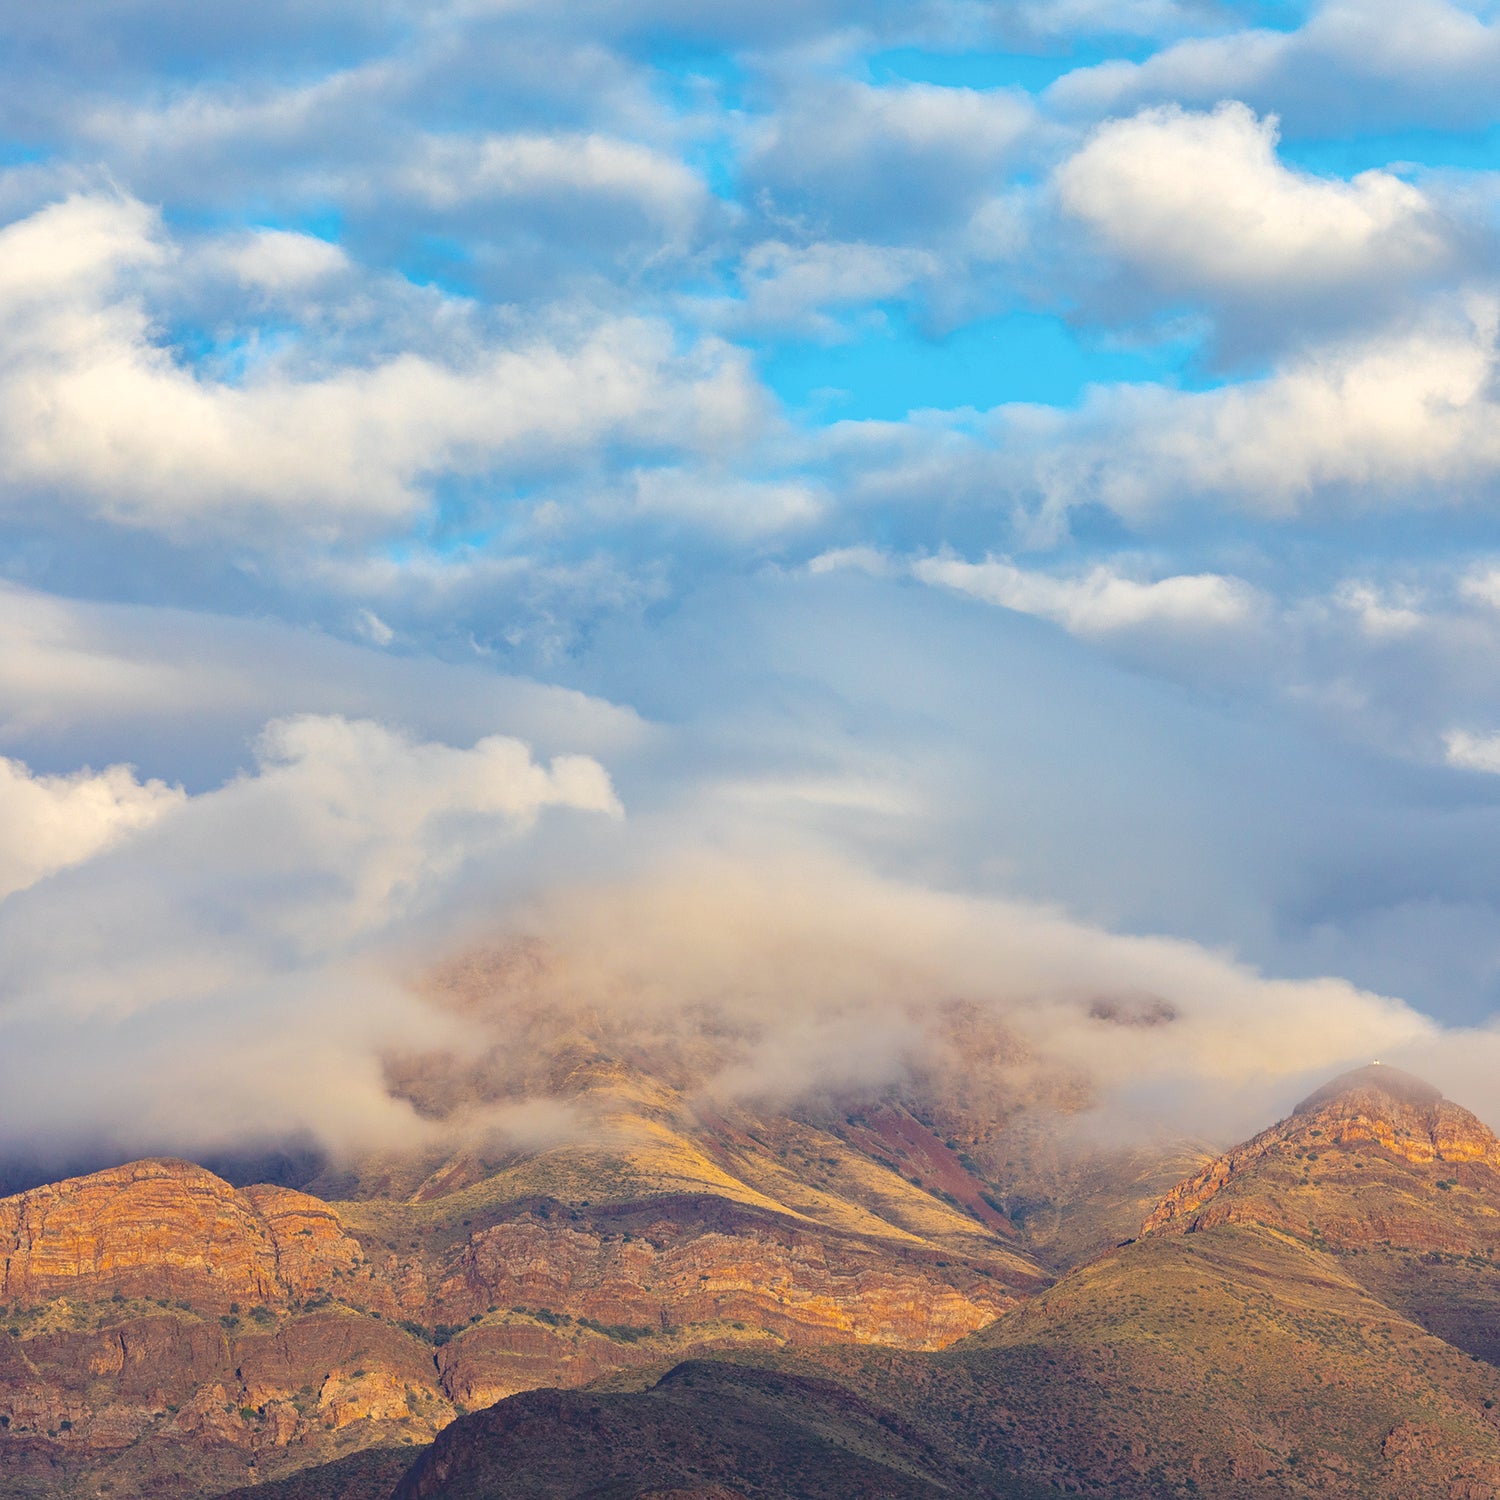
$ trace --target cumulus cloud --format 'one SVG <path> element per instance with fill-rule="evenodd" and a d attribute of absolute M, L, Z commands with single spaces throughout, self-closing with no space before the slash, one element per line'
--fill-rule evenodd
<path fill-rule="evenodd" d="M 1253 296 L 1283 300 L 1412 275 L 1440 264 L 1448 252 L 1423 193 L 1385 171 L 1363 172 L 1347 183 L 1285 168 L 1276 157 L 1277 121 L 1257 118 L 1244 104 L 1227 103 L 1204 115 L 1169 106 L 1105 124 L 1057 171 L 1057 187 L 1064 211 L 1087 225 L 1106 249 L 1170 295 Z"/>
<path fill-rule="evenodd" d="M 10 340 L 0 364 L 0 478 L 10 490 L 10 509 L 43 488 L 119 524 L 180 532 L 270 511 L 295 528 L 359 527 L 409 517 L 424 505 L 429 481 L 444 472 L 475 473 L 548 458 L 574 460 L 594 445 L 613 442 L 720 450 L 747 432 L 757 417 L 757 396 L 742 355 L 712 340 L 680 354 L 670 329 L 638 318 L 603 322 L 562 343 L 546 340 L 483 349 L 451 365 L 410 354 L 305 380 L 287 376 L 272 363 L 234 384 L 193 373 L 157 341 L 131 271 L 164 264 L 173 251 L 152 213 L 129 199 L 73 198 L 0 230 L 0 323 Z"/>
<path fill-rule="evenodd" d="M 1033 124 L 1033 110 L 1022 97 L 1007 90 L 978 90 L 913 83 L 878 87 L 841 81 L 814 88 L 803 85 L 752 136 L 746 171 L 751 188 L 769 195 L 779 213 L 798 217 L 820 235 L 854 241 L 905 242 L 936 226 L 958 222 L 975 207 L 983 192 L 998 185 L 1007 158 Z"/>
<path fill-rule="evenodd" d="M 1255 591 L 1241 580 L 1214 574 L 1180 575 L 1149 582 L 1131 579 L 1102 564 L 1078 578 L 1062 578 L 1020 568 L 1007 559 L 991 557 L 977 564 L 954 558 L 924 558 L 913 565 L 914 574 L 925 582 L 944 586 L 1013 610 L 1055 620 L 1077 635 L 1090 636 L 1154 625 L 1169 629 L 1200 630 L 1243 624 L 1254 612 L 1258 603 Z"/>
<path fill-rule="evenodd" d="M 241 285 L 274 294 L 305 291 L 349 269 L 349 258 L 340 246 L 305 233 L 263 228 L 235 237 L 221 246 L 214 246 L 205 257 L 211 264 L 216 261 Z"/>
<path fill-rule="evenodd" d="M 1049 101 L 1063 109 L 1095 114 L 1120 113 L 1140 105 L 1171 101 L 1209 106 L 1231 96 L 1282 114 L 1302 134 L 1337 134 L 1361 126 L 1374 129 L 1438 123 L 1474 127 L 1496 118 L 1492 81 L 1500 52 L 1500 25 L 1474 6 L 1447 0 L 1323 0 L 1300 27 L 1284 31 L 1253 29 L 1180 40 L 1140 62 L 1114 58 L 1070 72 L 1048 90 Z"/>
<path fill-rule="evenodd" d="M 1500 468 L 1494 393 L 1497 316 L 1493 302 L 1476 298 L 1463 310 L 1434 311 L 1423 324 L 1312 348 L 1266 376 L 1195 393 L 1148 385 L 1095 388 L 1076 414 L 1017 407 L 996 414 L 1008 442 L 1027 455 L 1012 472 L 1023 491 L 1042 495 L 1046 513 L 1096 501 L 1137 522 L 1208 501 L 1268 517 L 1289 517 L 1319 505 L 1356 509 L 1461 504 L 1488 493 Z"/>
<path fill-rule="evenodd" d="M 86 769 L 67 775 L 34 775 L 24 763 L 0 756 L 0 899 L 27 887 L 55 871 L 84 862 L 139 829 L 147 827 L 184 801 L 184 792 L 155 779 L 141 782 L 131 766 L 115 765 L 97 773 Z"/>
<path fill-rule="evenodd" d="M 614 819 L 622 812 L 607 773 L 593 758 L 564 754 L 540 765 L 519 741 L 493 735 L 466 749 L 416 740 L 372 722 L 306 715 L 270 724 L 256 746 L 256 769 L 213 791 L 174 800 L 170 814 L 109 852 L 99 853 L 0 905 L 0 941 L 7 954 L 7 977 L 0 991 L 0 1027 L 8 1036 L 2 1129 L 10 1135 L 117 1128 L 139 1140 L 174 1121 L 197 1133 L 217 1128 L 221 1145 L 243 1131 L 312 1129 L 337 1135 L 351 1114 L 368 1125 L 383 1112 L 388 1127 L 402 1111 L 378 1096 L 377 1039 L 412 1024 L 389 973 L 401 937 L 417 919 L 431 920 L 462 875 L 524 842 L 544 814 L 562 810 Z M 302 1055 L 310 1044 L 355 1094 L 324 1093 Z M 83 1096 L 106 1064 L 114 1119 L 92 1116 Z M 123 790 L 115 777 L 116 825 L 157 789 Z M 106 1049 L 77 1048 L 80 1029 L 112 1040 Z M 66 786 L 42 787 L 66 808 Z"/>

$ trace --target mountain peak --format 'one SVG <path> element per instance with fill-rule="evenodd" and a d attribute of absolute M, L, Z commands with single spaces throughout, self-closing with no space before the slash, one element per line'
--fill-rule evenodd
<path fill-rule="evenodd" d="M 1372 1092 L 1382 1093 L 1395 1101 L 1416 1108 L 1432 1108 L 1444 1101 L 1440 1090 L 1412 1074 L 1376 1061 L 1340 1075 L 1318 1089 L 1298 1104 L 1293 1111 L 1293 1117 L 1314 1113 L 1339 1099 L 1352 1094 Z"/>

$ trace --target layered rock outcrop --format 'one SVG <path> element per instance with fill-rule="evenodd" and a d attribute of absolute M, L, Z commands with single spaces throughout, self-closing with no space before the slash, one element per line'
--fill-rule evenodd
<path fill-rule="evenodd" d="M 0 1200 L 0 1290 L 14 1321 L 0 1337 L 0 1440 L 8 1462 L 56 1473 L 61 1486 L 119 1471 L 139 1486 L 158 1454 L 178 1452 L 180 1475 L 152 1478 L 153 1494 L 182 1494 L 321 1461 L 360 1445 L 425 1441 L 457 1413 L 538 1386 L 577 1386 L 609 1373 L 741 1344 L 887 1343 L 914 1349 L 941 1348 L 986 1323 L 1049 1278 L 982 1221 L 929 1197 L 892 1169 L 852 1153 L 840 1168 L 875 1207 L 809 1187 L 740 1136 L 699 1145 L 655 1123 L 620 1173 L 585 1152 L 567 1155 L 542 1175 L 615 1196 L 597 1204 L 513 1193 L 506 1180 L 470 1179 L 462 1191 L 340 1205 L 279 1187 L 237 1188 L 190 1162 L 142 1161 Z M 767 1189 L 790 1191 L 797 1206 L 780 1205 Z M 620 1197 L 621 1182 L 635 1184 L 642 1197 Z"/>
<path fill-rule="evenodd" d="M 42 1187 L 0 1201 L 0 1299 L 26 1304 L 57 1296 L 93 1298 L 103 1296 L 190 1297 L 202 1307 L 225 1311 L 231 1302 L 285 1301 L 325 1285 L 334 1269 L 349 1270 L 362 1259 L 358 1244 L 343 1233 L 336 1214 L 314 1197 L 266 1186 L 241 1192 L 205 1169 L 181 1160 L 148 1160 Z"/>
<path fill-rule="evenodd" d="M 1396 1069 L 1376 1064 L 1342 1075 L 1302 1102 L 1288 1118 L 1220 1157 L 1170 1191 L 1145 1221 L 1142 1233 L 1189 1232 L 1236 1220 L 1260 1223 L 1343 1249 L 1379 1244 L 1454 1255 L 1488 1254 L 1500 1248 L 1500 1218 L 1493 1209 L 1500 1183 L 1500 1139 L 1477 1118 L 1422 1081 Z"/>

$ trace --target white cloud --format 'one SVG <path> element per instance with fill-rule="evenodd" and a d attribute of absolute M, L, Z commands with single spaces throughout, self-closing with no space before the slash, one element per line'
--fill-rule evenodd
<path fill-rule="evenodd" d="M 1444 735 L 1445 756 L 1448 763 L 1456 767 L 1500 775 L 1500 734 L 1478 734 L 1454 728 Z"/>
<path fill-rule="evenodd" d="M 1139 63 L 1114 58 L 1067 74 L 1048 90 L 1048 101 L 1061 109 L 1094 114 L 1120 113 L 1140 105 L 1167 101 L 1211 105 L 1231 96 L 1289 116 L 1301 132 L 1341 133 L 1359 125 L 1423 124 L 1475 125 L 1495 119 L 1494 76 L 1500 61 L 1500 25 L 1472 5 L 1444 0 L 1324 0 L 1301 27 L 1287 31 L 1253 29 L 1179 41 Z"/>
<path fill-rule="evenodd" d="M 678 236 L 685 236 L 703 213 L 709 197 L 700 177 L 679 160 L 640 143 L 595 134 L 549 135 L 520 133 L 507 135 L 427 137 L 394 173 L 393 185 L 434 208 L 446 210 L 474 200 L 548 199 L 571 194 L 609 199 L 636 205 L 645 215 Z"/>
<path fill-rule="evenodd" d="M 809 527 L 827 513 L 830 498 L 816 484 L 798 479 L 748 479 L 701 470 L 652 469 L 641 472 L 634 477 L 633 509 L 637 515 L 687 521 L 708 531 L 742 539 L 751 539 Z"/>
<path fill-rule="evenodd" d="M 310 235 L 284 230 L 262 228 L 255 230 L 212 248 L 205 257 L 210 263 L 217 262 L 243 285 L 269 292 L 303 291 L 349 269 L 349 259 L 341 247 Z"/>
<path fill-rule="evenodd" d="M 1181 392 L 1154 385 L 1096 387 L 1075 414 L 1033 407 L 1000 408 L 995 417 L 1009 450 L 1003 463 L 1010 485 L 1041 499 L 1041 517 L 1059 518 L 1074 506 L 1094 500 L 1139 523 L 1177 507 L 1216 502 L 1265 516 L 1287 518 L 1321 503 L 1361 509 L 1458 505 L 1486 492 L 1500 474 L 1500 405 L 1495 400 L 1497 309 L 1488 299 L 1473 299 L 1461 312 L 1435 308 L 1421 325 L 1311 349 L 1265 377 L 1201 392 Z"/>
<path fill-rule="evenodd" d="M 23 762 L 0 756 L 0 898 L 26 888 L 55 871 L 84 862 L 138 830 L 148 826 L 185 801 L 185 792 L 155 779 L 140 782 L 130 766 L 116 765 L 97 773 L 86 769 L 64 775 L 34 775 Z"/>
<path fill-rule="evenodd" d="M 620 806 L 604 769 L 593 758 L 564 754 L 541 766 L 519 740 L 493 735 L 466 749 L 412 739 L 377 723 L 308 714 L 268 725 L 256 745 L 256 771 L 192 798 L 148 841 L 135 841 L 141 877 L 106 886 L 108 913 L 139 919 L 140 934 L 112 930 L 108 914 L 74 956 L 68 1004 L 126 1011 L 158 1001 L 151 974 L 158 953 L 170 953 L 169 963 L 222 943 L 228 953 L 242 949 L 261 965 L 292 952 L 305 959 L 337 955 L 377 937 L 429 902 L 465 862 L 493 843 L 523 832 L 550 806 L 619 815 Z M 16 931 L 16 917 L 6 937 L 31 959 L 43 956 Z M 81 871 L 58 902 L 69 902 L 91 882 Z M 190 888 L 195 896 L 187 909 L 177 909 L 177 896 Z M 26 993 L 13 972 L 12 1001 Z M 92 960 L 102 967 L 83 978 Z"/>
<path fill-rule="evenodd" d="M 1284 296 L 1377 279 L 1386 280 L 1436 265 L 1446 253 L 1426 200 L 1416 188 L 1387 173 L 1371 170 L 1346 183 L 1287 169 L 1276 157 L 1276 120 L 1259 120 L 1243 104 L 1227 103 L 1204 115 L 1170 106 L 1104 124 L 1056 173 L 1060 201 L 1067 212 L 1088 225 L 1108 251 L 1170 291 Z"/>
<path fill-rule="evenodd" d="M 0 478 L 10 489 L 12 510 L 31 491 L 50 488 L 65 502 L 123 524 L 182 532 L 270 511 L 297 528 L 357 526 L 408 516 L 423 505 L 427 480 L 442 471 L 485 472 L 505 463 L 579 460 L 596 444 L 618 441 L 717 451 L 740 440 L 759 418 L 759 396 L 742 353 L 710 340 L 680 352 L 670 327 L 639 318 L 597 323 L 561 343 L 539 338 L 516 347 L 481 348 L 448 365 L 411 353 L 309 379 L 288 378 L 271 363 L 235 385 L 193 374 L 155 340 L 143 300 L 129 283 L 132 268 L 163 263 L 173 252 L 151 213 L 130 202 L 75 197 L 0 231 Z"/>
<path fill-rule="evenodd" d="M 140 1141 L 153 1130 L 209 1131 L 220 1144 L 268 1130 L 307 1128 L 336 1140 L 349 1128 L 395 1130 L 406 1115 L 380 1087 L 380 1047 L 415 1035 L 412 1005 L 395 976 L 412 923 L 450 921 L 464 880 L 486 882 L 475 870 L 535 848 L 535 825 L 549 811 L 617 819 L 622 809 L 600 763 L 574 754 L 538 763 L 519 740 L 492 735 L 465 749 L 416 740 L 378 724 L 324 715 L 292 718 L 270 724 L 257 743 L 255 769 L 212 791 L 173 801 L 170 815 L 0 904 L 0 944 L 8 956 L 0 991 L 1 1134 L 119 1131 Z M 143 792 L 115 786 L 130 809 Z"/>
<path fill-rule="evenodd" d="M 1459 591 L 1462 597 L 1472 602 L 1494 610 L 1500 610 L 1500 567 L 1482 567 L 1470 572 L 1459 581 Z"/>
<path fill-rule="evenodd" d="M 482 990 L 491 1007 L 483 1022 L 504 1038 L 522 1017 L 548 1017 L 561 1033 L 576 1025 L 613 1031 L 641 1050 L 664 1049 L 713 1093 L 796 1099 L 844 1091 L 867 1094 L 918 1077 L 1001 1099 L 1041 1077 L 1085 1079 L 1106 1097 L 1116 1088 L 1168 1095 L 1184 1081 L 1261 1085 L 1361 1055 L 1376 1037 L 1387 1052 L 1433 1037 L 1438 1029 L 1404 1005 L 1333 979 L 1278 981 L 1192 943 L 1117 934 L 1035 903 L 955 894 L 910 880 L 883 879 L 856 865 L 804 846 L 792 857 L 679 855 L 629 881 L 550 891 L 502 930 L 539 942 L 538 961 Z M 1101 1025 L 1093 1008 L 1101 997 L 1149 997 L 1175 1019 L 1158 1027 Z M 978 1036 L 1001 1045 L 966 1052 Z M 881 814 L 909 811 L 880 803 Z"/>
<path fill-rule="evenodd" d="M 1427 618 L 1420 608 L 1421 596 L 1411 590 L 1388 590 L 1364 580 L 1345 580 L 1334 592 L 1335 603 L 1353 615 L 1365 635 L 1376 640 L 1388 640 L 1407 636 L 1422 628 Z"/>
<path fill-rule="evenodd" d="M 842 571 L 856 571 L 875 578 L 890 577 L 896 570 L 895 565 L 885 553 L 876 548 L 864 545 L 832 549 L 816 556 L 807 563 L 808 572 L 814 576 Z"/>
<path fill-rule="evenodd" d="M 978 564 L 951 558 L 929 558 L 913 563 L 913 572 L 921 581 L 947 587 L 1008 609 L 1057 621 L 1074 634 L 1087 637 L 1152 626 L 1192 631 L 1239 625 L 1251 617 L 1260 603 L 1255 590 L 1241 580 L 1217 574 L 1178 575 L 1151 582 L 1136 581 L 1101 564 L 1079 578 L 1065 578 L 1019 568 L 1007 559 L 991 557 Z"/>
<path fill-rule="evenodd" d="M 741 261 L 739 277 L 744 302 L 736 311 L 736 320 L 755 326 L 804 327 L 826 336 L 837 334 L 839 325 L 825 310 L 887 299 L 905 293 L 915 282 L 934 275 L 941 265 L 937 256 L 923 250 L 856 243 L 818 242 L 800 247 L 776 239 L 751 246 Z"/>

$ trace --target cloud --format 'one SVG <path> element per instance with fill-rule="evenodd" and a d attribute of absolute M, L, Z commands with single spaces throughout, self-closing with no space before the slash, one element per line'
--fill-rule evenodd
<path fill-rule="evenodd" d="M 9 338 L 0 366 L 0 470 L 12 510 L 40 489 L 117 524 L 182 533 L 221 524 L 252 537 L 245 518 L 270 513 L 295 530 L 361 529 L 410 518 L 427 504 L 428 484 L 444 473 L 487 473 L 537 462 L 577 463 L 596 445 L 616 443 L 721 451 L 747 433 L 758 417 L 758 396 L 742 354 L 712 340 L 679 353 L 670 328 L 637 318 L 598 323 L 562 343 L 540 338 L 514 347 L 481 347 L 454 364 L 410 354 L 305 379 L 287 376 L 272 361 L 233 383 L 194 373 L 154 339 L 143 298 L 128 282 L 132 269 L 163 264 L 173 252 L 149 211 L 132 201 L 74 198 L 0 230 L 0 326 Z"/>
<path fill-rule="evenodd" d="M 1448 763 L 1459 768 L 1500 775 L 1500 734 L 1477 734 L 1459 729 L 1449 730 L 1443 740 Z"/>
<path fill-rule="evenodd" d="M 200 789 L 218 784 L 243 766 L 245 743 L 273 716 L 314 714 L 402 723 L 424 738 L 473 742 L 503 723 L 549 754 L 575 749 L 612 757 L 642 748 L 653 733 L 634 711 L 576 690 L 508 676 L 470 652 L 468 663 L 405 656 L 335 637 L 321 630 L 265 620 L 245 620 L 204 610 L 66 600 L 11 586 L 0 586 L 0 737 L 59 772 L 86 758 L 130 752 L 156 763 L 158 772 Z"/>
<path fill-rule="evenodd" d="M 349 270 L 349 259 L 341 247 L 311 235 L 283 230 L 257 229 L 209 252 L 208 259 L 218 261 L 241 285 L 273 294 L 304 291 Z"/>
<path fill-rule="evenodd" d="M 1334 596 L 1336 604 L 1354 615 L 1364 635 L 1379 640 L 1397 638 L 1408 635 L 1422 628 L 1427 619 L 1420 608 L 1421 598 L 1408 590 L 1389 593 L 1365 580 L 1346 580 L 1338 586 Z"/>
<path fill-rule="evenodd" d="M 474 201 L 548 200 L 566 196 L 609 199 L 633 206 L 672 235 L 685 239 L 706 208 L 707 194 L 701 179 L 679 160 L 636 143 L 592 133 L 565 136 L 526 134 L 426 138 L 396 175 L 396 184 L 432 208 L 447 209 Z"/>
<path fill-rule="evenodd" d="M 912 83 L 878 87 L 852 82 L 830 82 L 817 88 L 804 84 L 785 101 L 780 111 L 753 129 L 745 169 L 749 192 L 767 194 L 777 214 L 795 217 L 820 238 L 907 243 L 938 227 L 957 223 L 973 210 L 984 193 L 998 185 L 1011 153 L 1033 124 L 1034 114 L 1022 96 L 1007 90 L 986 91 Z"/>
<path fill-rule="evenodd" d="M 1059 109 L 1090 114 L 1121 113 L 1140 105 L 1170 101 L 1208 106 L 1233 97 L 1282 115 L 1299 134 L 1336 135 L 1355 129 L 1389 129 L 1407 125 L 1473 128 L 1495 120 L 1494 71 L 1500 59 L 1500 26 L 1474 6 L 1442 0 L 1323 0 L 1300 27 L 1286 31 L 1253 29 L 1181 40 L 1139 62 L 1114 58 L 1067 73 L 1048 92 L 1048 101 Z"/>
<path fill-rule="evenodd" d="M 1142 525 L 1181 508 L 1215 504 L 1282 520 L 1315 509 L 1438 508 L 1466 504 L 1488 494 L 1500 469 L 1494 394 L 1497 313 L 1490 300 L 1476 298 L 1461 310 L 1431 310 L 1423 323 L 1308 349 L 1266 376 L 1195 393 L 1147 385 L 1095 388 L 1075 414 L 1014 407 L 994 414 L 1008 447 L 1021 458 L 1007 463 L 1022 493 L 1041 494 L 1043 514 L 1059 515 L 1078 505 L 1098 503 Z"/>
<path fill-rule="evenodd" d="M 1255 591 L 1241 580 L 1215 574 L 1179 575 L 1144 584 L 1101 565 L 1079 578 L 1060 578 L 1019 568 L 1007 559 L 991 557 L 978 564 L 951 558 L 927 558 L 913 564 L 913 573 L 922 581 L 951 588 L 1005 608 L 1057 621 L 1075 635 L 1092 636 L 1151 626 L 1190 631 L 1241 625 L 1254 614 L 1258 601 Z"/>
<path fill-rule="evenodd" d="M 446 918 L 445 904 L 481 864 L 523 849 L 543 815 L 564 812 L 616 820 L 622 811 L 607 774 L 592 758 L 564 754 L 540 765 L 518 740 L 492 735 L 465 749 L 412 739 L 383 726 L 324 715 L 275 721 L 258 740 L 255 771 L 195 797 L 174 796 L 165 816 L 58 875 L 0 903 L 0 942 L 8 956 L 0 1003 L 6 1073 L 0 1133 L 76 1138 L 113 1130 L 138 1142 L 173 1128 L 228 1146 L 241 1133 L 309 1130 L 335 1140 L 351 1118 L 390 1127 L 404 1112 L 378 1092 L 380 1038 L 410 1034 L 412 1008 L 388 975 L 411 923 Z M 113 790 L 126 792 L 117 822 L 155 788 L 122 789 L 117 773 Z M 95 1105 L 87 1101 L 103 1065 L 111 1074 Z M 42 794 L 66 800 L 68 787 L 44 783 Z M 79 779 L 72 796 L 84 798 L 91 783 Z M 326 1063 L 330 1089 L 317 1081 Z M 341 1079 L 355 1096 L 339 1097 Z"/>
<path fill-rule="evenodd" d="M 857 243 L 821 242 L 800 246 L 769 239 L 752 246 L 741 259 L 738 276 L 742 295 L 725 321 L 749 329 L 794 329 L 836 339 L 842 327 L 830 309 L 844 310 L 905 295 L 913 284 L 937 274 L 941 264 L 937 256 L 922 250 Z"/>
<path fill-rule="evenodd" d="M 1 922 L 5 974 L 26 979 L 4 1024 L 8 1131 L 112 1128 L 144 1146 L 187 1145 L 264 1121 L 353 1143 L 420 1131 L 383 1071 L 392 1051 L 435 1047 L 472 1071 L 511 1037 L 435 1011 L 404 980 L 458 940 L 540 938 L 619 992 L 620 1031 L 649 1018 L 698 1040 L 691 995 L 721 996 L 733 1043 L 702 1076 L 720 1089 L 862 1087 L 939 1068 L 962 996 L 1054 1065 L 1117 1079 L 1107 1017 L 1177 1011 L 1137 1053 L 1148 1092 L 1247 1057 L 1276 1079 L 1278 1031 L 1321 1068 L 1363 1027 L 1428 1028 L 1378 991 L 1450 1018 L 1487 1016 L 1500 1000 L 1494 893 L 1500 783 L 1469 768 L 1490 754 L 1500 646 L 1487 518 L 1499 467 L 1491 181 L 1481 139 L 1430 128 L 1494 118 L 1493 15 L 1435 0 L 1337 0 L 1285 34 L 1244 28 L 1249 6 L 1167 1 L 701 6 L 679 0 L 227 7 L 85 1 L 0 15 L 0 751 L 13 758 L 0 800 L 62 832 L 16 841 Z M 606 763 L 629 822 L 561 782 L 555 756 Z M 1072 58 L 1114 59 L 1042 91 L 903 81 L 1049 77 Z M 542 777 L 550 789 L 532 816 L 485 799 Z M 487 749 L 499 729 L 533 747 L 523 763 Z M 1429 1026 L 1434 1048 L 1491 1045 Z M 848 391 L 833 416 L 803 386 Z"/>
<path fill-rule="evenodd" d="M 1055 174 L 1063 210 L 1089 227 L 1105 250 L 1146 277 L 1163 294 L 1282 301 L 1411 276 L 1441 266 L 1449 252 L 1424 194 L 1387 172 L 1363 172 L 1347 183 L 1285 168 L 1276 158 L 1277 122 L 1258 119 L 1244 104 L 1227 103 L 1204 115 L 1169 106 L 1103 124 Z"/>
<path fill-rule="evenodd" d="M 1021 0 L 996 19 L 1000 26 L 1024 39 L 1079 39 L 1091 37 L 1169 37 L 1198 30 L 1223 18 L 1222 8 L 1196 0 Z"/>
<path fill-rule="evenodd" d="M 746 479 L 703 471 L 678 471 L 655 469 L 640 472 L 634 480 L 634 507 L 636 515 L 689 522 L 704 531 L 743 540 L 808 529 L 829 510 L 829 498 L 818 485 L 799 479 Z"/>
<path fill-rule="evenodd" d="M 1335 980 L 1276 981 L 1187 942 L 1119 936 L 1033 903 L 959 895 L 904 878 L 881 878 L 820 849 L 803 847 L 790 857 L 739 848 L 726 857 L 685 852 L 626 881 L 550 891 L 502 924 L 496 946 L 455 967 L 456 985 L 435 997 L 492 1041 L 468 1057 L 431 1052 L 411 1071 L 442 1079 L 449 1098 L 524 1094 L 545 1077 L 549 1048 L 580 1034 L 702 1097 L 805 1107 L 829 1100 L 862 1101 L 897 1088 L 940 1107 L 966 1098 L 994 1113 L 1044 1101 L 1067 1086 L 1098 1101 L 1156 1096 L 1158 1116 L 1185 1079 L 1269 1092 L 1310 1070 L 1330 1070 L 1377 1042 L 1388 1053 L 1431 1037 L 1435 1029 L 1405 1007 Z M 1172 1020 L 1151 1028 L 1108 1025 L 1107 1017 L 1142 1008 Z"/>
<path fill-rule="evenodd" d="M 138 830 L 149 826 L 184 801 L 184 792 L 155 779 L 139 782 L 132 767 L 116 764 L 97 774 L 86 769 L 67 775 L 34 775 L 21 761 L 0 757 L 0 899 L 30 886 L 55 871 L 80 864 Z"/>

